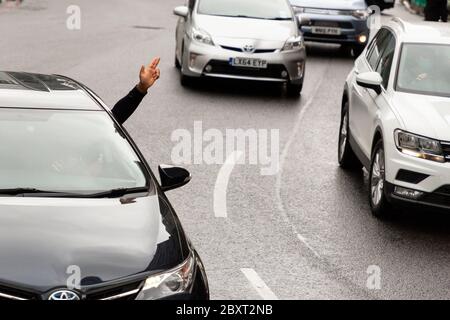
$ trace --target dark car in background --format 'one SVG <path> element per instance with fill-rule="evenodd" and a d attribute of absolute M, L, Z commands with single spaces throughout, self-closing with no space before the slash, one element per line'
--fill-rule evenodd
<path fill-rule="evenodd" d="M 290 0 L 295 13 L 308 22 L 302 24 L 301 29 L 303 33 L 305 41 L 310 41 L 340 44 L 350 49 L 353 49 L 354 55 L 357 56 L 363 51 L 369 39 L 369 25 L 367 21 L 370 15 L 369 10 L 369 5 L 377 5 L 383 10 L 393 6 L 395 1 L 389 0 L 374 0 L 370 1 L 360 0 Z"/>
<path fill-rule="evenodd" d="M 168 166 L 159 166 L 161 184 L 157 181 L 146 161 L 123 127 L 118 123 L 104 103 L 90 90 L 74 80 L 61 76 L 11 72 L 0 72 L 0 300 L 100 300 L 209 299 L 209 290 L 204 268 L 199 256 L 187 237 L 165 193 L 189 182 L 191 176 L 185 169 Z"/>

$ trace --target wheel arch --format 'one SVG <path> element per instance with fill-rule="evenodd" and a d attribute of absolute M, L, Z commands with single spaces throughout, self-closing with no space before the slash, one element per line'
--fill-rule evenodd
<path fill-rule="evenodd" d="M 373 154 L 374 148 L 377 143 L 381 140 L 384 141 L 384 137 L 382 128 L 379 126 L 377 126 L 377 127 L 375 130 L 372 141 L 371 150 L 371 154 Z"/>

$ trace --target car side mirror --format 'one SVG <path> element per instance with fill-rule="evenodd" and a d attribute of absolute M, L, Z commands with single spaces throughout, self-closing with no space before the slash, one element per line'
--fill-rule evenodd
<path fill-rule="evenodd" d="M 161 165 L 158 167 L 161 181 L 161 187 L 164 192 L 182 187 L 183 186 L 190 182 L 191 178 L 191 174 L 185 169 L 180 167 L 176 167 L 167 165 Z"/>
<path fill-rule="evenodd" d="M 311 25 L 311 19 L 305 16 L 299 15 L 297 15 L 297 19 L 300 26 L 306 26 Z"/>
<path fill-rule="evenodd" d="M 382 93 L 382 84 L 383 80 L 381 76 L 378 72 L 365 72 L 367 73 L 362 73 L 358 75 L 357 76 L 356 81 L 358 85 L 365 88 L 374 90 L 378 95 Z"/>
<path fill-rule="evenodd" d="M 189 8 L 186 6 L 178 6 L 180 7 L 176 7 L 173 12 L 177 16 L 186 18 L 188 16 L 189 12 Z"/>

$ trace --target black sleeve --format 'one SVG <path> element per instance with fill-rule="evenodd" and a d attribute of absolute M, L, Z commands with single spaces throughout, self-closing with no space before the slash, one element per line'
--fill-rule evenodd
<path fill-rule="evenodd" d="M 128 95 L 123 98 L 115 104 L 115 105 L 111 110 L 116 120 L 122 125 L 134 112 L 142 101 L 146 94 L 141 93 L 135 86 L 128 94 Z"/>

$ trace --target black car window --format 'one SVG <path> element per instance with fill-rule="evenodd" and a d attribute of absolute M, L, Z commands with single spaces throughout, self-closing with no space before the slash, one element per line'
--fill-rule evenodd
<path fill-rule="evenodd" d="M 382 46 L 385 39 L 388 33 L 388 29 L 382 28 L 377 34 L 374 39 L 369 50 L 367 57 L 368 62 L 372 69 L 375 70 L 378 64 L 379 58 L 380 58 L 383 47 Z"/>
<path fill-rule="evenodd" d="M 388 84 L 395 51 L 396 43 L 394 35 L 389 31 L 387 31 L 387 35 L 384 39 L 382 46 L 383 50 L 378 63 L 376 70 L 382 76 L 383 80 L 383 87 L 386 88 Z"/>

